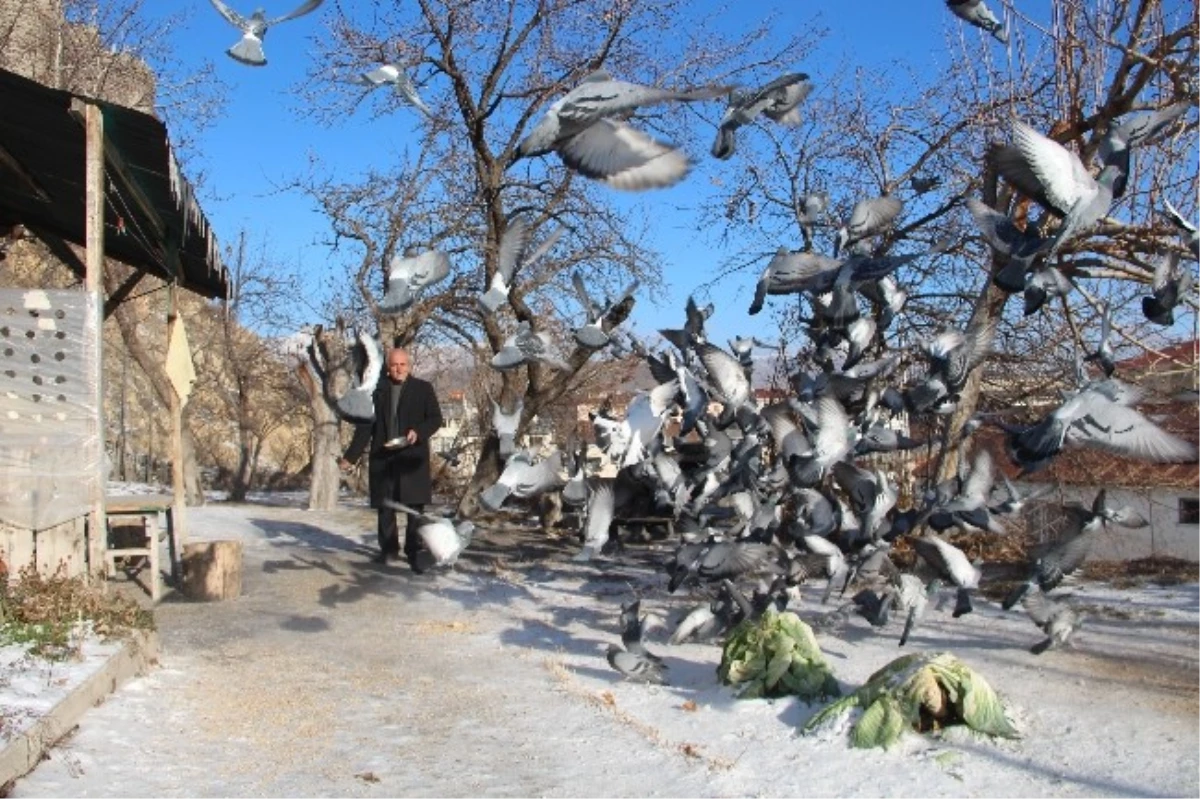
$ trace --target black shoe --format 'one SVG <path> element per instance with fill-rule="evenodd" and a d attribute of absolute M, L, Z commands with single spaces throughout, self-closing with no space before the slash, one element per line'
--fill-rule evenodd
<path fill-rule="evenodd" d="M 409 559 L 412 570 L 417 574 L 422 574 L 430 570 L 436 565 L 436 561 L 433 555 L 429 551 L 421 550 Z"/>

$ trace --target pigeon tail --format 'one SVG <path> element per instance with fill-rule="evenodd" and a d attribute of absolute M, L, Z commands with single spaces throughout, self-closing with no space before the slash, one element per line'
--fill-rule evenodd
<path fill-rule="evenodd" d="M 265 66 L 267 62 L 262 47 L 261 40 L 256 37 L 246 35 L 237 43 L 226 51 L 228 55 L 239 62 L 249 66 Z"/>
<path fill-rule="evenodd" d="M 499 510 L 510 493 L 511 489 L 507 486 L 501 483 L 497 483 L 481 492 L 479 496 L 481 504 L 488 510 L 494 512 Z"/>
<path fill-rule="evenodd" d="M 966 588 L 958 588 L 956 592 L 956 604 L 952 616 L 958 618 L 973 611 L 970 595 L 970 590 Z"/>
<path fill-rule="evenodd" d="M 356 423 L 369 423 L 374 421 L 374 407 L 371 394 L 365 391 L 351 389 L 336 401 L 336 409 L 341 416 L 349 421 Z"/>

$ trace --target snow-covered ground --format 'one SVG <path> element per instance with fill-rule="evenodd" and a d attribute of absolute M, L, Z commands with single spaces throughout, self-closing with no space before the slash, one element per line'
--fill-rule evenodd
<path fill-rule="evenodd" d="M 1199 666 L 1200 586 L 1190 584 L 1122 589 L 1090 582 L 1055 591 L 1088 615 L 1073 648 L 1034 656 L 1027 649 L 1043 636 L 1025 615 L 979 597 L 973 614 L 952 619 L 952 602 L 930 611 L 903 651 L 897 645 L 902 620 L 878 631 L 855 617 L 837 634 L 818 630 L 818 640 L 843 690 L 851 690 L 901 653 L 950 651 L 996 688 L 1023 734 L 1016 740 L 990 740 L 959 733 L 909 737 L 891 750 L 852 750 L 843 725 L 803 737 L 797 731 L 818 708 L 793 699 L 739 700 L 717 680 L 718 645 L 667 644 L 673 622 L 702 596 L 667 595 L 665 574 L 648 565 L 669 551 L 630 546 L 627 556 L 584 564 L 570 561 L 576 544 L 512 529 L 483 532 L 453 573 L 415 579 L 406 569 L 369 567 L 374 515 L 356 503 L 331 512 L 304 512 L 299 496 L 276 495 L 243 505 L 215 503 L 188 511 L 192 539 L 237 538 L 245 543 L 245 595 L 234 603 L 164 605 L 162 668 L 127 684 L 103 705 L 89 711 L 78 731 L 11 791 L 13 796 L 259 795 L 1050 796 L 1200 796 Z M 619 640 L 618 609 L 637 595 L 651 618 L 646 645 L 667 661 L 669 686 L 625 682 L 605 661 L 605 648 Z M 797 612 L 804 619 L 823 613 L 820 583 L 806 588 Z M 379 662 L 398 664 L 385 689 L 377 685 Z M 379 702 L 380 693 L 404 702 Z"/>

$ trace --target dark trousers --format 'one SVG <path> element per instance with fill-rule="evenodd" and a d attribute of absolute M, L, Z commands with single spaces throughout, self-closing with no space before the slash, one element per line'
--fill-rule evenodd
<path fill-rule="evenodd" d="M 400 553 L 397 514 L 402 512 L 382 506 L 378 511 L 378 535 L 380 550 L 386 555 L 398 557 Z M 419 520 L 417 515 L 406 515 L 406 523 L 404 547 L 404 555 L 411 565 L 417 552 L 421 548 L 419 535 L 417 531 Z M 414 504 L 409 506 L 419 513 L 424 511 L 424 504 Z"/>

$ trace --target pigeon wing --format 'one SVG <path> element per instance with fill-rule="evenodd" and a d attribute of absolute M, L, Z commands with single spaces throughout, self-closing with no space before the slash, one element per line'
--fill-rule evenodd
<path fill-rule="evenodd" d="M 247 19 L 231 8 L 221 0 L 209 0 L 224 19 L 237 28 L 244 30 L 249 24 Z"/>
<path fill-rule="evenodd" d="M 1196 462 L 1198 454 L 1197 445 L 1168 432 L 1159 427 L 1135 409 L 1113 402 L 1102 396 L 1089 393 L 1086 397 L 1082 395 L 1078 414 L 1067 429 L 1065 440 L 1077 446 L 1091 447 L 1155 462 Z"/>
<path fill-rule="evenodd" d="M 1019 121 L 1014 121 L 1013 132 L 1014 143 L 1039 181 L 1049 202 L 1063 213 L 1068 213 L 1088 189 L 1095 189 L 1095 181 L 1075 154 L 1057 142 L 1041 134 L 1028 125 Z"/>
<path fill-rule="evenodd" d="M 268 26 L 273 26 L 281 23 L 307 14 L 315 10 L 322 4 L 323 0 L 305 0 L 307 1 L 291 12 L 268 21 Z"/>
<path fill-rule="evenodd" d="M 568 167 L 589 178 L 600 180 L 616 189 L 637 190 L 666 187 L 676 183 L 684 177 L 690 169 L 690 162 L 683 152 L 624 123 L 608 119 L 601 119 L 566 141 L 558 149 L 559 155 Z"/>

